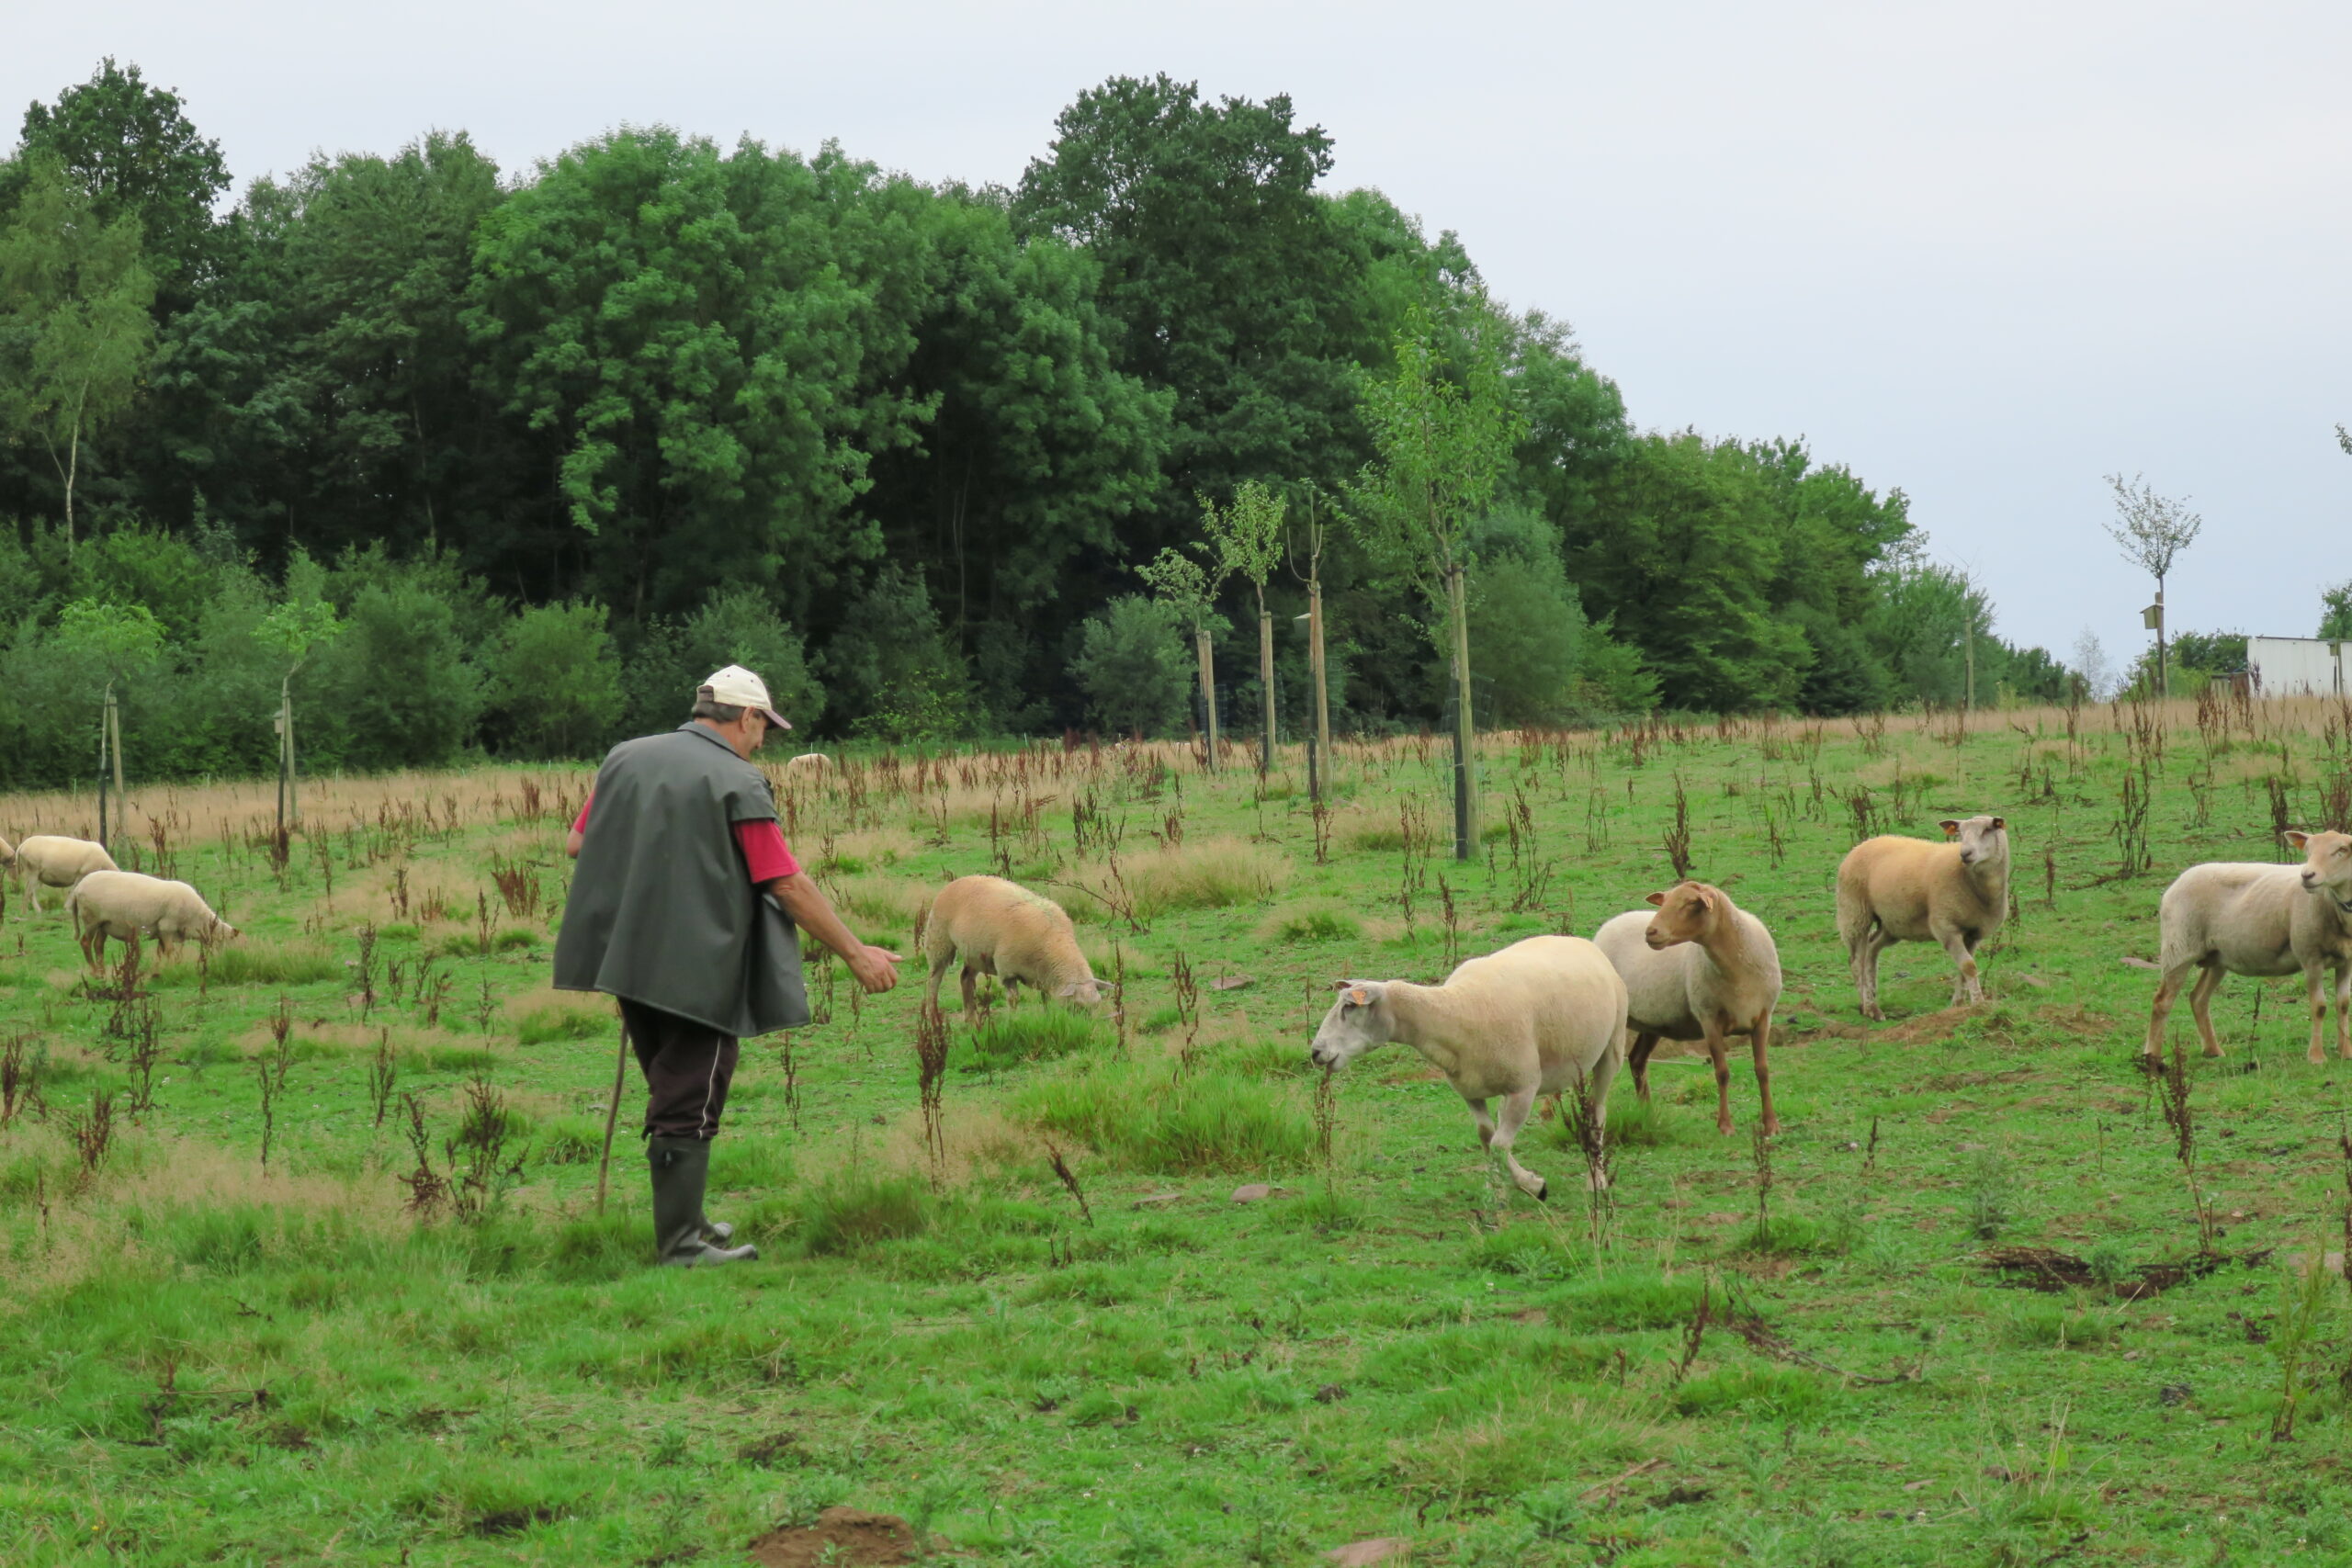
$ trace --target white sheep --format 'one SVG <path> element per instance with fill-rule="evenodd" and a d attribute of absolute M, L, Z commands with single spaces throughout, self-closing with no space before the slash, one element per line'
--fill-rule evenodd
<path fill-rule="evenodd" d="M 1492 954 L 1465 961 L 1439 987 L 1400 981 L 1342 980 L 1339 997 L 1317 1031 L 1309 1055 L 1316 1066 L 1336 1069 L 1374 1046 L 1394 1041 L 1408 1044 L 1442 1071 L 1473 1113 L 1482 1145 L 1499 1158 L 1518 1188 L 1541 1201 L 1548 1183 L 1517 1163 L 1511 1146 L 1540 1094 L 1556 1095 L 1581 1082 L 1591 1106 L 1596 1138 L 1605 1123 L 1606 1097 L 1624 1051 L 1628 1003 L 1625 984 L 1596 944 L 1579 938 L 1546 935 L 1529 938 Z M 1500 1116 L 1489 1117 L 1488 1102 L 1500 1096 Z"/>
<path fill-rule="evenodd" d="M 1959 968 L 1951 1003 L 1982 1001 L 1984 994 L 1974 952 L 2003 925 L 2007 912 L 2010 851 L 2004 818 L 1981 816 L 1940 822 L 1947 842 L 1939 843 L 1891 835 L 1871 838 L 1850 850 L 1838 866 L 1836 897 L 1836 926 L 1847 948 L 1864 1017 L 1884 1020 L 1878 1001 L 1877 960 L 1883 948 L 1902 941 L 1933 940 L 1944 948 Z"/>
<path fill-rule="evenodd" d="M 1780 1130 L 1771 1097 L 1768 1055 L 1772 1013 L 1783 984 L 1776 947 L 1766 927 L 1716 886 L 1687 880 L 1647 899 L 1657 911 L 1635 910 L 1614 917 L 1601 927 L 1593 940 L 1627 984 L 1629 1064 L 1638 1097 L 1647 1102 L 1646 1064 L 1659 1039 L 1704 1042 L 1713 1064 L 1718 1092 L 1718 1132 L 1732 1132 L 1725 1044 L 1728 1035 L 1748 1034 L 1761 1105 L 1761 1129 L 1770 1136 Z"/>
<path fill-rule="evenodd" d="M 96 842 L 62 836 L 33 835 L 17 844 L 11 863 L 18 873 L 20 888 L 35 913 L 41 911 L 40 890 L 43 886 L 70 888 L 90 872 L 116 870 L 116 863 L 105 848 Z"/>
<path fill-rule="evenodd" d="M 821 772 L 833 766 L 832 760 L 826 754 L 810 752 L 796 755 L 786 760 L 783 765 L 787 771 L 811 772 Z"/>
<path fill-rule="evenodd" d="M 930 965 L 926 1004 L 936 1008 L 942 979 L 958 953 L 962 956 L 961 989 L 967 1021 L 976 1010 L 976 976 L 984 974 L 998 976 L 1011 1001 L 1019 984 L 1029 984 L 1043 993 L 1090 1007 L 1100 1002 L 1109 987 L 1097 980 L 1079 945 L 1070 918 L 1056 902 L 1008 880 L 988 875 L 968 875 L 951 882 L 937 895 L 923 931 L 923 948 Z"/>
<path fill-rule="evenodd" d="M 2160 901 L 2160 979 L 2143 1055 L 2160 1055 L 2169 1011 L 2190 969 L 2202 968 L 2189 1002 L 2208 1056 L 2222 1055 L 2210 1016 L 2210 1003 L 2228 974 L 2272 976 L 2303 974 L 2311 1028 L 2307 1061 L 2324 1063 L 2323 1037 L 2326 1010 L 2322 971 L 2334 965 L 2337 1053 L 2352 1058 L 2352 1028 L 2346 1016 L 2352 1004 L 2352 834 L 2288 832 L 2284 839 L 2306 856 L 2301 866 L 2221 863 L 2192 866 L 2173 882 Z"/>
<path fill-rule="evenodd" d="M 66 896 L 65 908 L 75 925 L 78 940 L 94 973 L 103 973 L 106 943 L 109 938 L 130 944 L 135 933 L 153 936 L 158 943 L 159 958 L 170 956 L 180 942 L 193 940 L 208 943 L 238 936 L 236 930 L 220 919 L 191 885 L 117 870 L 99 870 L 82 878 Z"/>

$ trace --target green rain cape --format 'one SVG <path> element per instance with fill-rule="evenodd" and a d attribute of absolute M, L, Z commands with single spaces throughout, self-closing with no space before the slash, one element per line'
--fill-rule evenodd
<path fill-rule="evenodd" d="M 775 900 L 750 885 L 733 830 L 734 823 L 775 819 L 773 794 L 763 775 L 707 727 L 690 722 L 673 732 L 627 741 L 612 750 L 602 765 L 556 948 L 553 983 L 558 989 L 604 992 L 653 1007 L 739 1038 L 804 1025 L 808 1019 L 797 931 Z"/>

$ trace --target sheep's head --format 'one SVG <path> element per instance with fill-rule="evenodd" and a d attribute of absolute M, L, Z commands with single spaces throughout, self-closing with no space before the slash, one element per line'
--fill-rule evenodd
<path fill-rule="evenodd" d="M 1064 983 L 1053 994 L 1075 1006 L 1095 1007 L 1113 996 L 1115 987 L 1089 975 L 1084 979 Z"/>
<path fill-rule="evenodd" d="M 2289 829 L 2283 836 L 2290 846 L 2305 853 L 2305 863 L 2299 875 L 2305 890 L 2330 897 L 2340 908 L 2352 914 L 2352 834 L 2332 831 L 2308 834 Z"/>
<path fill-rule="evenodd" d="M 2005 818 L 1994 816 L 1978 816 L 1964 819 L 1946 819 L 1939 823 L 1947 840 L 1958 842 L 1962 865 L 1968 866 L 2007 857 L 2007 848 Z"/>
<path fill-rule="evenodd" d="M 1313 1065 L 1329 1069 L 1338 1069 L 1366 1051 L 1389 1041 L 1391 1021 L 1386 1009 L 1385 982 L 1364 980 L 1341 980 L 1334 983 L 1339 995 L 1317 1030 L 1309 1053 Z"/>
<path fill-rule="evenodd" d="M 1646 901 L 1659 909 L 1645 930 L 1645 939 L 1650 949 L 1658 950 L 1701 938 L 1724 899 L 1719 888 L 1686 879 L 1665 892 L 1648 895 Z"/>

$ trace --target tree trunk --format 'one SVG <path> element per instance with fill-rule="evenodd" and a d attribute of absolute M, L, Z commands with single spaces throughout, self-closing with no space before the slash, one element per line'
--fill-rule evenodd
<path fill-rule="evenodd" d="M 63 495 L 63 508 L 68 558 L 72 558 L 74 551 L 75 529 L 74 508 L 75 482 L 78 470 L 79 409 L 69 441 L 69 458 L 64 478 Z"/>
<path fill-rule="evenodd" d="M 1323 780 L 1328 780 L 1332 766 L 1321 593 L 1318 573 L 1309 581 L 1309 615 L 1310 661 L 1315 692 L 1315 741 Z"/>
<path fill-rule="evenodd" d="M 108 721 L 112 702 L 111 685 L 107 690 L 101 712 L 100 752 L 97 761 L 97 840 L 102 848 L 110 848 L 107 822 L 108 790 L 108 760 L 110 746 L 110 726 Z"/>
<path fill-rule="evenodd" d="M 1466 862 L 1475 856 L 1476 838 L 1475 775 L 1475 728 L 1466 615 L 1466 594 L 1464 570 L 1458 563 L 1447 572 L 1447 592 L 1453 643 L 1453 659 L 1457 685 L 1455 735 L 1456 860 Z"/>
<path fill-rule="evenodd" d="M 2155 598 L 2158 663 L 2158 694 L 2160 697 L 2169 698 L 2168 654 L 2165 622 L 2163 577 L 2159 575 Z"/>
<path fill-rule="evenodd" d="M 1276 710 L 1274 688 L 1273 620 L 1264 605 L 1261 588 L 1259 619 L 1262 721 L 1262 739 L 1260 767 L 1261 777 L 1270 770 L 1274 755 L 1276 741 Z"/>
<path fill-rule="evenodd" d="M 1213 658 L 1210 635 L 1205 626 L 1196 626 L 1195 634 L 1199 677 L 1204 706 L 1204 733 L 1207 771 L 1216 772 L 1217 768 L 1218 736 L 1214 681 Z"/>
<path fill-rule="evenodd" d="M 105 712 L 105 723 L 108 732 L 116 821 L 119 829 L 125 819 L 127 803 L 122 758 L 122 742 L 119 716 L 119 704 L 110 684 L 107 691 Z"/>

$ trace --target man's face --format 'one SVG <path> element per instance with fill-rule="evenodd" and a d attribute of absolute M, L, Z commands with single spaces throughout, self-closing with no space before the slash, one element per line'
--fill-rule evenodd
<path fill-rule="evenodd" d="M 742 754 L 747 758 L 760 749 L 767 736 L 769 726 L 765 716 L 757 710 L 746 710 L 742 721 L 744 739 Z"/>

